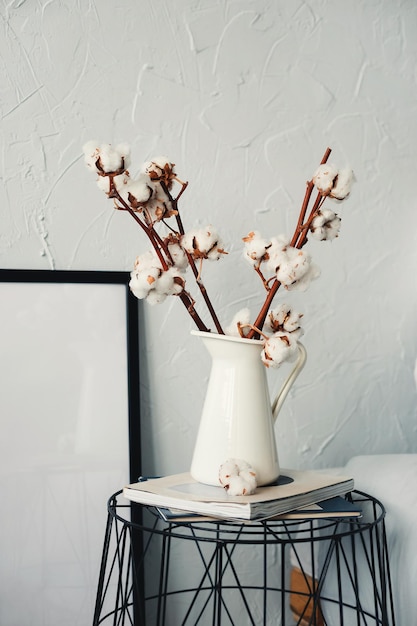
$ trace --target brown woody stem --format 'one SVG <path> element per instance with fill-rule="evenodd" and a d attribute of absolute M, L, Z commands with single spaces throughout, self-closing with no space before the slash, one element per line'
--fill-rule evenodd
<path fill-rule="evenodd" d="M 319 192 L 306 223 L 304 222 L 308 207 L 314 187 L 312 180 L 307 183 L 307 187 L 297 223 L 290 245 L 299 249 L 304 246 L 307 241 L 308 231 L 311 222 L 324 200 L 322 194 Z M 265 320 L 274 298 L 281 284 L 276 278 L 270 288 L 263 305 L 253 325 L 257 329 L 262 330 Z M 331 153 L 331 149 L 327 147 L 320 164 L 326 163 Z M 248 334 L 248 338 L 252 339 L 258 337 L 259 333 L 253 328 Z"/>
<path fill-rule="evenodd" d="M 116 198 L 121 203 L 124 208 L 142 228 L 150 240 L 161 263 L 162 267 L 165 271 L 169 268 L 165 258 L 162 256 L 161 247 L 167 253 L 163 244 L 153 227 L 148 227 L 122 198 L 114 186 L 112 177 L 110 177 L 110 196 Z M 200 317 L 195 309 L 191 297 L 184 290 L 179 296 L 182 302 L 198 328 L 201 331 L 209 332 L 209 330 Z"/>
<path fill-rule="evenodd" d="M 193 273 L 201 293 L 212 319 L 219 334 L 224 334 L 224 333 L 208 294 L 204 285 L 200 278 L 200 274 L 193 258 L 188 252 L 187 255 L 188 261 Z M 188 183 L 184 183 L 177 197 L 173 198 L 164 182 L 160 182 L 161 186 L 169 199 L 173 208 L 176 212 L 176 218 L 179 234 L 184 236 L 185 232 L 180 214 L 178 208 L 178 200 L 184 191 Z"/>

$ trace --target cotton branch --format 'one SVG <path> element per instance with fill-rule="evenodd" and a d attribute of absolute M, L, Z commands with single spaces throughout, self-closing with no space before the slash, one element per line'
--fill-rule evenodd
<path fill-rule="evenodd" d="M 304 198 L 300 211 L 298 221 L 290 245 L 300 250 L 307 242 L 308 230 L 321 205 L 325 198 L 322 193 L 318 192 L 315 202 L 306 221 L 305 219 L 315 183 L 312 180 L 308 181 Z M 276 294 L 282 284 L 276 279 L 272 282 L 263 305 L 253 325 L 256 329 L 262 329 L 267 315 Z M 327 148 L 321 161 L 321 165 L 326 163 L 331 153 L 331 149 Z M 258 332 L 253 328 L 248 334 L 249 339 L 260 337 Z"/>
<path fill-rule="evenodd" d="M 192 256 L 187 252 L 188 261 L 195 278 L 197 284 L 215 325 L 216 329 L 219 334 L 224 334 L 223 330 L 217 316 L 206 289 L 200 277 L 200 273 Z M 176 198 L 173 198 L 166 185 L 161 182 L 161 186 L 171 203 L 176 212 L 176 220 L 179 234 L 184 236 L 185 232 L 178 207 L 178 200 L 184 191 L 188 183 L 184 183 L 179 193 Z"/>
<path fill-rule="evenodd" d="M 112 177 L 110 177 L 110 190 L 109 197 L 114 197 L 122 205 L 123 209 L 127 211 L 140 226 L 148 237 L 161 263 L 162 268 L 166 271 L 171 264 L 172 266 L 172 259 L 167 248 L 164 245 L 158 234 L 152 226 L 147 226 L 144 221 L 140 219 L 136 212 L 129 206 L 121 196 L 114 185 Z M 209 330 L 200 317 L 195 309 L 193 299 L 184 289 L 179 295 L 180 299 L 199 330 L 208 332 Z M 166 258 L 168 256 L 170 262 L 168 265 Z M 164 251 L 165 257 L 162 253 L 162 249 Z"/>
<path fill-rule="evenodd" d="M 186 289 L 185 270 L 190 267 L 204 302 L 218 334 L 225 334 L 201 278 L 201 265 L 209 260 L 219 260 L 225 252 L 220 235 L 212 225 L 185 231 L 177 203 L 189 185 L 177 177 L 174 164 L 165 157 L 157 157 L 145 164 L 135 179 L 131 178 L 128 169 L 130 161 L 130 148 L 126 143 L 113 147 L 109 144 L 98 144 L 94 141 L 84 145 L 85 164 L 98 174 L 98 187 L 114 200 L 116 208 L 128 212 L 142 230 L 153 248 L 138 256 L 131 274 L 130 288 L 137 297 L 155 305 L 171 295 L 178 296 L 199 330 L 210 331 L 195 309 L 195 300 Z M 246 308 L 236 314 L 231 325 L 227 329 L 227 334 L 243 333 L 247 339 L 263 338 L 266 367 L 274 367 L 290 357 L 296 349 L 298 338 L 303 333 L 298 321 L 301 316 L 285 303 L 271 309 L 272 303 L 278 290 L 282 285 L 285 289 L 305 289 L 311 280 L 318 276 L 318 270 L 308 254 L 301 251 L 310 235 L 319 240 L 331 240 L 338 236 L 341 221 L 338 215 L 323 205 L 328 196 L 339 201 L 349 196 L 354 174 L 350 168 L 340 169 L 327 162 L 332 150 L 328 147 L 316 172 L 307 183 L 296 226 L 291 239 L 283 235 L 265 239 L 255 230 L 245 237 L 246 255 L 259 277 L 266 292 L 265 299 L 254 323 L 249 325 L 250 311 Z M 166 228 L 169 234 L 160 234 L 158 224 Z"/>

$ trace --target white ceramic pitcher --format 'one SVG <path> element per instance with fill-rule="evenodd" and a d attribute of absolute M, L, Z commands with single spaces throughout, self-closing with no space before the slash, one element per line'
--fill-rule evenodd
<path fill-rule="evenodd" d="M 265 485 L 273 482 L 279 477 L 280 471 L 274 428 L 274 423 L 281 407 L 293 383 L 304 365 L 306 358 L 306 352 L 302 344 L 298 344 L 299 351 L 297 360 L 290 374 L 272 404 L 271 403 L 265 367 L 261 360 L 262 341 L 241 338 L 200 331 L 191 332 L 201 338 L 212 358 L 211 370 L 190 471 L 194 479 L 200 482 L 213 485 L 219 485 L 218 477 L 220 465 L 230 458 L 236 458 L 246 460 L 256 471 L 258 485 Z"/>

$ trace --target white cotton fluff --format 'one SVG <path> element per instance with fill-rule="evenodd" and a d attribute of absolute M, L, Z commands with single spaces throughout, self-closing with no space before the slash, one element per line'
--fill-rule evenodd
<path fill-rule="evenodd" d="M 270 258 L 266 265 L 276 273 L 277 280 L 288 290 L 298 290 L 302 291 L 306 290 L 312 280 L 318 277 L 320 274 L 319 268 L 311 262 L 311 258 L 309 254 L 300 249 L 295 248 L 285 243 L 285 241 L 282 237 L 273 239 L 270 254 Z"/>
<path fill-rule="evenodd" d="M 157 293 L 167 296 L 172 295 L 176 295 L 180 294 L 183 290 L 185 282 L 183 277 L 180 271 L 176 267 L 172 267 L 165 271 L 161 271 L 160 275 L 154 284 L 154 288 Z"/>
<path fill-rule="evenodd" d="M 238 475 L 239 471 L 239 467 L 235 459 L 228 459 L 220 466 L 219 471 L 219 481 L 223 486 L 227 484 L 231 476 Z"/>
<path fill-rule="evenodd" d="M 272 336 L 267 338 L 264 343 L 264 347 L 261 354 L 261 358 L 265 366 L 269 368 L 277 368 L 284 362 L 288 360 L 293 360 L 297 354 L 297 339 L 293 334 L 285 332 L 279 331 Z"/>
<path fill-rule="evenodd" d="M 127 186 L 129 184 L 130 180 L 128 173 L 126 172 L 113 177 L 113 183 L 119 194 L 123 197 L 123 191 Z M 110 191 L 110 179 L 108 175 L 104 176 L 98 176 L 97 182 L 97 186 L 103 191 L 108 194 Z"/>
<path fill-rule="evenodd" d="M 172 215 L 166 203 L 156 195 L 153 196 L 146 205 L 146 210 L 147 214 L 153 223 L 161 220 Z"/>
<path fill-rule="evenodd" d="M 273 333 L 282 330 L 289 332 L 300 330 L 300 321 L 303 316 L 303 314 L 293 310 L 290 305 L 283 303 L 270 310 L 265 321 L 264 329 Z"/>
<path fill-rule="evenodd" d="M 239 474 L 240 478 L 244 480 L 246 484 L 246 490 L 247 488 L 246 494 L 248 495 L 256 490 L 257 485 L 256 474 L 253 469 L 249 467 L 248 469 L 242 469 Z"/>
<path fill-rule="evenodd" d="M 157 304 L 163 302 L 167 296 L 180 294 L 184 290 L 185 281 L 181 271 L 176 267 L 171 267 L 166 270 L 162 269 L 160 261 L 154 250 L 150 250 L 136 258 L 134 269 L 131 273 L 131 278 L 129 284 L 131 291 L 138 299 L 142 299 L 146 298 L 150 304 Z"/>
<path fill-rule="evenodd" d="M 146 297 L 147 304 L 154 305 L 160 304 L 166 300 L 167 296 L 166 294 L 160 293 L 159 293 L 155 290 L 151 290 Z"/>
<path fill-rule="evenodd" d="M 266 262 L 268 268 L 275 272 L 277 267 L 286 259 L 286 251 L 290 243 L 290 239 L 286 236 L 281 234 L 279 236 L 271 238 L 271 244 L 268 250 L 268 258 Z"/>
<path fill-rule="evenodd" d="M 122 168 L 126 169 L 130 163 L 130 146 L 126 143 L 119 144 L 114 147 L 110 144 L 100 143 L 93 140 L 84 144 L 83 148 L 85 163 L 97 172 L 103 171 L 107 173 L 116 172 Z"/>
<path fill-rule="evenodd" d="M 235 459 L 231 458 L 224 462 L 219 469 L 219 482 L 224 487 L 228 494 L 232 496 L 249 495 L 255 492 L 257 486 L 256 473 L 249 463 L 241 459 Z"/>
<path fill-rule="evenodd" d="M 134 267 L 135 270 L 139 269 L 142 270 L 149 267 L 155 267 L 162 270 L 159 258 L 158 258 L 154 249 L 151 249 L 142 254 L 137 256 L 135 260 Z"/>
<path fill-rule="evenodd" d="M 284 286 L 289 286 L 298 280 L 299 280 L 308 272 L 311 260 L 310 255 L 299 249 L 289 246 L 288 246 L 282 254 L 279 265 L 276 269 L 277 280 Z"/>
<path fill-rule="evenodd" d="M 97 185 L 99 189 L 107 194 L 110 192 L 110 178 L 107 176 L 98 176 L 97 181 Z"/>
<path fill-rule="evenodd" d="M 249 484 L 246 481 L 241 475 L 235 475 L 231 476 L 229 481 L 225 488 L 229 496 L 233 496 L 250 495 L 251 492 Z"/>
<path fill-rule="evenodd" d="M 131 276 L 129 286 L 133 294 L 139 299 L 146 298 L 150 291 L 150 290 L 154 289 L 154 284 L 159 277 L 162 270 L 160 262 L 154 250 L 149 250 L 135 258 L 134 269 L 131 273 Z"/>
<path fill-rule="evenodd" d="M 209 225 L 204 228 L 197 229 L 193 229 L 184 234 L 181 240 L 182 247 L 195 259 L 201 259 L 218 260 L 224 253 L 223 245 L 217 232 L 212 225 Z"/>
<path fill-rule="evenodd" d="M 267 267 L 276 274 L 277 280 L 288 290 L 296 290 L 305 291 L 308 287 L 311 281 L 320 275 L 320 271 L 318 267 L 312 263 L 310 255 L 302 250 L 289 245 L 289 239 L 283 235 L 280 235 L 271 239 L 271 245 L 268 251 L 269 258 L 266 263 Z"/>
<path fill-rule="evenodd" d="M 317 189 L 324 195 L 329 195 L 333 188 L 335 179 L 338 174 L 338 170 L 335 166 L 331 164 L 326 163 L 320 165 L 313 176 L 313 182 Z"/>
<path fill-rule="evenodd" d="M 141 172 L 149 175 L 153 173 L 160 176 L 167 165 L 172 171 L 175 165 L 165 156 L 158 156 L 152 158 L 144 163 L 141 168 Z"/>
<path fill-rule="evenodd" d="M 231 322 L 225 329 L 225 334 L 230 336 L 241 337 L 238 326 L 239 324 L 244 325 L 250 323 L 250 312 L 249 308 L 243 308 L 235 314 Z M 243 335 L 247 335 L 250 331 L 249 327 L 242 329 Z"/>
<path fill-rule="evenodd" d="M 154 291 L 154 283 L 158 280 L 161 269 L 154 267 L 146 267 L 142 269 L 139 267 L 131 272 L 129 286 L 133 294 L 139 299 L 143 299 L 147 297 L 152 289 Z"/>
<path fill-rule="evenodd" d="M 90 140 L 84 144 L 82 148 L 84 155 L 84 160 L 87 166 L 91 168 L 95 171 L 99 171 L 96 166 L 96 163 L 99 157 L 100 151 L 100 143 L 95 140 Z"/>
<path fill-rule="evenodd" d="M 340 230 L 341 222 L 340 217 L 331 210 L 323 207 L 312 221 L 310 229 L 313 237 L 319 240 L 332 240 L 338 236 Z"/>
<path fill-rule="evenodd" d="M 185 270 L 188 266 L 188 259 L 186 254 L 182 247 L 175 241 L 168 243 L 168 249 L 174 264 L 179 270 Z"/>
<path fill-rule="evenodd" d="M 126 202 L 134 200 L 138 203 L 146 203 L 151 197 L 153 193 L 153 185 L 149 178 L 144 174 L 140 174 L 137 179 L 131 180 L 122 188 L 117 187 L 120 194 Z"/>
<path fill-rule="evenodd" d="M 267 252 L 267 250 L 271 245 L 271 241 L 266 239 L 262 238 L 258 231 L 251 231 L 247 236 L 243 238 L 244 244 L 244 255 L 247 261 L 248 261 L 253 265 L 258 265 L 264 258 Z"/>
<path fill-rule="evenodd" d="M 345 168 L 339 170 L 337 178 L 333 187 L 330 193 L 330 197 L 339 200 L 343 200 L 349 195 L 354 179 L 353 171 L 349 168 Z"/>
<path fill-rule="evenodd" d="M 299 291 L 303 292 L 307 290 L 313 280 L 317 279 L 320 276 L 321 272 L 320 268 L 314 263 L 310 262 L 307 270 L 302 277 L 298 279 L 293 283 L 284 287 L 289 291 Z"/>

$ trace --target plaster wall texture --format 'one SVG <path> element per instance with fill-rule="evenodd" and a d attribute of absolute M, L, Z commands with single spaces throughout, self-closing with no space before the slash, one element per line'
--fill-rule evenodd
<path fill-rule="evenodd" d="M 262 301 L 262 287 L 241 257 L 241 237 L 254 228 L 268 236 L 292 232 L 307 181 L 328 145 L 333 149 L 332 162 L 353 166 L 357 180 L 352 196 L 340 209 L 342 228 L 339 239 L 331 243 L 310 242 L 309 249 L 322 271 L 321 278 L 297 299 L 303 311 L 308 363 L 277 421 L 281 464 L 326 467 L 348 459 L 353 453 L 416 451 L 417 439 L 413 364 L 417 350 L 414 323 L 416 304 L 416 216 L 415 185 L 417 10 L 414 2 L 327 2 L 207 1 L 84 3 L 60 2 L 8 2 L 1 8 L 1 202 L 0 264 L 7 268 L 111 269 L 130 270 L 136 255 L 149 247 L 130 217 L 115 212 L 84 167 L 80 146 L 91 137 L 110 142 L 130 141 L 136 166 L 155 154 L 167 154 L 190 184 L 181 206 L 187 227 L 212 222 L 221 232 L 230 255 L 222 261 L 205 269 L 205 280 L 224 324 L 246 303 L 255 312 Z M 196 339 L 188 337 L 192 324 L 176 298 L 158 307 L 143 306 L 145 352 L 142 373 L 145 469 L 169 472 L 186 469 L 191 455 L 210 361 Z"/>
<path fill-rule="evenodd" d="M 332 243 L 310 242 L 308 248 L 323 274 L 304 294 L 291 294 L 291 301 L 303 309 L 308 362 L 285 403 L 276 425 L 281 466 L 324 468 L 342 464 L 357 453 L 417 452 L 416 414 L 417 401 L 413 371 L 416 354 L 417 263 L 416 158 L 417 122 L 417 6 L 414 1 L 268 0 L 116 0 L 112 2 L 11 0 L 0 5 L 0 146 L 0 265 L 4 268 L 131 270 L 135 257 L 149 246 L 129 216 L 115 212 L 84 166 L 81 147 L 88 139 L 132 143 L 133 170 L 149 157 L 165 153 L 177 165 L 178 176 L 190 182 L 180 207 L 187 227 L 212 223 L 221 233 L 230 255 L 219 263 L 205 267 L 204 279 L 224 324 L 245 304 L 255 313 L 263 300 L 262 287 L 241 255 L 241 237 L 255 228 L 267 236 L 293 232 L 305 187 L 328 145 L 332 148 L 332 162 L 353 167 L 357 181 L 350 199 L 338 208 L 343 221 L 340 237 Z M 175 298 L 157 307 L 143 306 L 141 383 L 144 473 L 175 473 L 189 468 L 210 362 L 199 340 L 189 334 L 193 324 Z M 271 393 L 278 389 L 281 373 L 270 373 Z"/>

